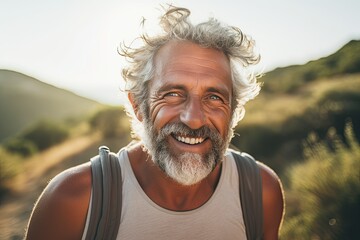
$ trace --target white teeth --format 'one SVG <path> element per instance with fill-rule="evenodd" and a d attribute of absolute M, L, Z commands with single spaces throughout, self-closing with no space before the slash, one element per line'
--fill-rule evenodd
<path fill-rule="evenodd" d="M 176 138 L 178 141 L 193 145 L 196 144 L 201 143 L 206 139 L 202 138 L 194 138 L 186 137 L 176 136 Z"/>

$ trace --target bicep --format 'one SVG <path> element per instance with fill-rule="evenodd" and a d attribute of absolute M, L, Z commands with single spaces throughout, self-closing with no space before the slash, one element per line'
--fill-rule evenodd
<path fill-rule="evenodd" d="M 262 178 L 263 190 L 263 198 L 264 220 L 264 240 L 274 239 L 278 239 L 279 229 L 283 218 L 284 212 L 284 198 L 283 191 L 280 179 L 277 176 L 270 168 L 266 166 L 261 164 L 260 166 Z"/>
<path fill-rule="evenodd" d="M 87 176 L 89 174 L 68 173 L 63 173 L 53 179 L 45 189 L 41 195 L 34 208 L 30 219 L 26 236 L 26 239 L 81 239 L 86 219 L 87 211 L 90 198 L 91 186 L 91 177 Z"/>

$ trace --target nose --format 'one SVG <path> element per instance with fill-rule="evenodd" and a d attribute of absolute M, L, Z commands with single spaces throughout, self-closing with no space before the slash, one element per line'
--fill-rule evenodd
<path fill-rule="evenodd" d="M 206 117 L 203 108 L 201 104 L 201 100 L 197 98 L 190 98 L 192 99 L 188 99 L 187 104 L 185 104 L 184 108 L 180 115 L 180 121 L 192 129 L 198 129 L 203 126 L 204 126 L 206 121 Z"/>

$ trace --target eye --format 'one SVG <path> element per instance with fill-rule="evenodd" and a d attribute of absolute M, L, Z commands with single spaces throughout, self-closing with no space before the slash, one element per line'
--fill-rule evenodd
<path fill-rule="evenodd" d="M 215 108 L 219 107 L 224 106 L 225 103 L 226 105 L 226 101 L 225 99 L 222 95 L 211 93 L 204 99 L 204 104 L 205 102 L 208 107 L 215 107 Z"/>
<path fill-rule="evenodd" d="M 166 94 L 165 93 L 165 97 L 178 97 L 181 95 L 175 92 L 170 92 Z"/>
<path fill-rule="evenodd" d="M 164 100 L 168 103 L 172 104 L 176 104 L 180 103 L 184 100 L 184 96 L 183 94 L 179 92 L 173 91 L 174 92 L 169 92 L 164 94 L 163 97 Z"/>
<path fill-rule="evenodd" d="M 215 95 L 210 95 L 209 98 L 211 100 L 222 100 L 219 96 Z"/>

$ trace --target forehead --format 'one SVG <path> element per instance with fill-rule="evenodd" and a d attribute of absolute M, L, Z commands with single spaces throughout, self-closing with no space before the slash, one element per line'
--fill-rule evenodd
<path fill-rule="evenodd" d="M 231 84 L 231 73 L 229 60 L 223 52 L 215 49 L 202 47 L 194 43 L 186 41 L 173 41 L 168 43 L 159 50 L 155 57 L 154 64 L 155 62 L 155 74 L 156 78 L 176 75 L 196 77 L 197 78 L 210 78 L 214 80 L 224 81 Z"/>

